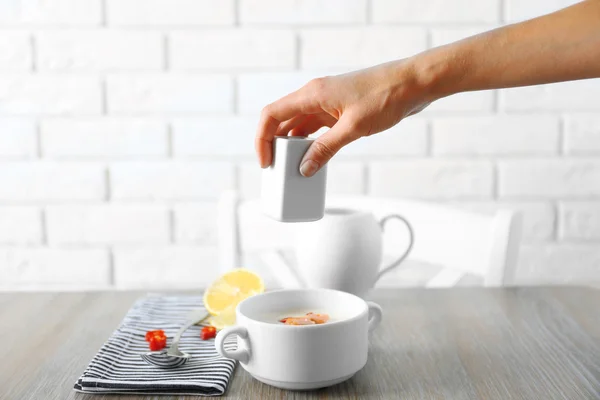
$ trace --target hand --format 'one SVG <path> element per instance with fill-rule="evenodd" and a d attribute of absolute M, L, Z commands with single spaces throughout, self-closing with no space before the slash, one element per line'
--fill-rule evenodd
<path fill-rule="evenodd" d="M 272 143 L 275 136 L 308 136 L 323 127 L 331 128 L 313 142 L 301 162 L 300 171 L 304 176 L 312 176 L 344 146 L 364 136 L 368 136 L 385 130 L 397 124 L 404 118 L 419 112 L 436 98 L 426 91 L 426 87 L 411 61 L 401 60 L 346 74 L 315 79 L 296 91 L 266 106 L 262 111 L 255 143 L 260 165 L 265 168 L 272 163 Z"/>
<path fill-rule="evenodd" d="M 300 166 L 300 172 L 306 176 L 311 176 L 345 145 L 361 137 L 380 132 L 393 126 L 404 118 L 420 111 L 434 100 L 460 92 L 531 85 L 562 81 L 600 77 L 600 1 L 588 0 L 543 17 L 510 25 L 427 51 L 410 58 L 392 62 L 352 73 L 313 80 L 300 89 L 265 107 L 262 113 L 256 138 L 256 148 L 260 164 L 264 168 L 272 163 L 272 139 L 278 135 L 306 136 L 325 126 L 331 128 L 311 145 Z"/>

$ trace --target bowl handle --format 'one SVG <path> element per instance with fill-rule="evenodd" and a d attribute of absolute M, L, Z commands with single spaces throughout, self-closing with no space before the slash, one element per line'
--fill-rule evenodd
<path fill-rule="evenodd" d="M 373 302 L 367 301 L 368 311 L 368 316 L 369 314 L 368 323 L 368 331 L 370 332 L 376 328 L 380 323 L 382 319 L 383 312 L 381 307 L 377 304 Z"/>
<path fill-rule="evenodd" d="M 246 328 L 242 326 L 234 326 L 225 328 L 218 333 L 215 340 L 215 346 L 217 351 L 221 356 L 239 361 L 246 364 L 250 359 L 250 343 L 248 339 L 248 332 Z M 247 349 L 227 350 L 224 346 L 226 338 L 233 334 L 237 335 L 245 342 Z"/>

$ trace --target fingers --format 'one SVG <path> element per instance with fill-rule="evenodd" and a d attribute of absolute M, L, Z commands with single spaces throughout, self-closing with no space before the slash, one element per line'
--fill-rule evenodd
<path fill-rule="evenodd" d="M 277 129 L 276 136 L 286 136 L 294 129 L 299 126 L 304 124 L 307 118 L 311 117 L 306 115 L 302 114 L 294 117 L 286 121 L 281 123 Z"/>
<path fill-rule="evenodd" d="M 320 114 L 307 116 L 304 120 L 290 131 L 290 136 L 307 136 L 317 131 L 321 128 L 326 126 L 330 128 L 337 123 L 337 119 L 330 115 L 326 113 L 322 113 Z"/>
<path fill-rule="evenodd" d="M 300 173 L 307 178 L 313 175 L 324 165 L 344 146 L 350 143 L 360 137 L 359 133 L 351 122 L 349 118 L 342 117 L 333 127 L 313 142 L 304 156 L 300 166 Z"/>
<path fill-rule="evenodd" d="M 318 101 L 313 89 L 314 84 L 309 84 L 296 91 L 265 107 L 262 111 L 255 140 L 255 146 L 261 167 L 265 168 L 271 164 L 272 160 L 272 142 L 277 133 L 281 123 L 302 114 L 314 114 L 321 111 Z"/>

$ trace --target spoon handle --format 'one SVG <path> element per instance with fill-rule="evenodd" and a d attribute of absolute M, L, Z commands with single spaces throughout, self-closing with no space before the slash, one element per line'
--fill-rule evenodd
<path fill-rule="evenodd" d="M 177 346 L 184 332 L 192 326 L 200 322 L 208 317 L 210 315 L 203 309 L 194 312 L 189 315 L 188 320 L 184 325 L 177 333 L 173 341 L 172 346 Z"/>

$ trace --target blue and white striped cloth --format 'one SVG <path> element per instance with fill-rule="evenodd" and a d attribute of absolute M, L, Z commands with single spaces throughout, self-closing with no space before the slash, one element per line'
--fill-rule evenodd
<path fill-rule="evenodd" d="M 184 333 L 179 348 L 184 352 L 189 353 L 193 356 L 185 365 L 170 369 L 163 369 L 148 364 L 140 358 L 140 354 L 149 351 L 148 344 L 145 340 L 145 334 L 148 330 L 163 329 L 168 337 L 168 345 L 181 326 L 185 323 L 188 313 L 201 307 L 203 299 L 199 296 L 148 296 L 137 301 L 129 311 L 118 328 L 101 348 L 77 382 L 74 388 L 78 392 L 105 394 L 111 393 L 130 394 L 158 394 L 218 396 L 224 394 L 235 367 L 235 361 L 218 356 L 214 344 L 214 339 L 205 341 L 200 339 L 200 326 L 194 326 Z M 226 347 L 235 348 L 235 340 L 228 342 Z"/>

